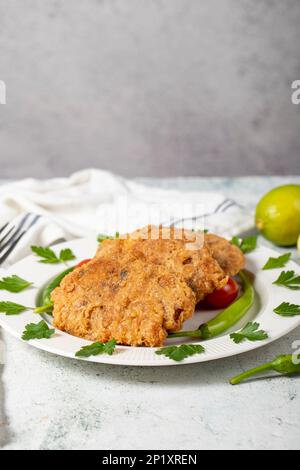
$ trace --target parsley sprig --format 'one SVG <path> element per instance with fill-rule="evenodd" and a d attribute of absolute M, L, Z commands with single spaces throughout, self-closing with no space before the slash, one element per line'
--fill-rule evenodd
<path fill-rule="evenodd" d="M 45 312 L 48 312 L 53 306 L 53 304 L 48 304 L 41 307 L 30 307 L 26 306 L 16 303 L 8 301 L 1 301 L 0 304 L 0 313 L 4 313 L 7 315 L 17 315 L 30 310 L 38 314 Z"/>
<path fill-rule="evenodd" d="M 276 258 L 272 257 L 270 257 L 262 269 L 265 270 L 274 269 L 284 267 L 291 257 L 291 253 L 286 253 Z"/>
<path fill-rule="evenodd" d="M 26 289 L 32 285 L 34 283 L 25 280 L 20 277 L 16 275 L 13 275 L 9 277 L 5 277 L 0 280 L 0 290 L 5 290 L 14 293 L 18 293 Z"/>
<path fill-rule="evenodd" d="M 273 284 L 281 286 L 283 286 L 292 290 L 300 290 L 300 275 L 297 274 L 293 271 L 282 271 L 277 280 L 274 281 Z"/>
<path fill-rule="evenodd" d="M 112 355 L 114 352 L 117 343 L 114 339 L 112 340 L 111 340 L 106 343 L 96 342 L 90 345 L 82 347 L 79 351 L 76 352 L 75 356 L 78 357 L 86 357 L 95 356 L 101 354 L 105 354 Z"/>
<path fill-rule="evenodd" d="M 291 317 L 295 316 L 300 315 L 300 305 L 292 304 L 291 304 L 287 302 L 284 302 L 274 309 L 274 311 L 275 313 L 281 316 L 287 317 Z"/>
<path fill-rule="evenodd" d="M 4 313 L 7 315 L 16 315 L 31 309 L 32 308 L 28 307 L 12 302 L 6 301 L 1 301 L 0 304 L 0 313 Z"/>
<path fill-rule="evenodd" d="M 200 354 L 205 352 L 205 348 L 201 345 L 187 344 L 183 344 L 179 346 L 170 346 L 162 348 L 156 351 L 157 356 L 158 355 L 164 355 L 169 358 L 175 361 L 179 362 L 188 357 L 196 354 Z"/>
<path fill-rule="evenodd" d="M 248 322 L 246 326 L 240 331 L 239 332 L 230 334 L 230 338 L 237 344 L 241 343 L 242 342 L 247 339 L 247 340 L 252 341 L 260 341 L 264 340 L 268 338 L 268 333 L 267 333 L 263 330 L 259 330 L 260 325 L 258 324 L 260 323 L 252 322 Z"/>
<path fill-rule="evenodd" d="M 48 264 L 53 264 L 64 263 L 68 261 L 74 260 L 76 258 L 71 249 L 67 248 L 68 249 L 62 249 L 58 256 L 51 248 L 47 247 L 32 246 L 31 248 L 33 252 L 34 253 L 40 258 L 42 258 L 38 261 L 41 263 Z"/>
<path fill-rule="evenodd" d="M 55 333 L 55 329 L 50 329 L 46 322 L 43 320 L 38 323 L 31 323 L 26 325 L 22 337 L 23 340 L 27 341 L 33 339 L 40 339 L 44 338 L 48 339 Z"/>
<path fill-rule="evenodd" d="M 256 249 L 257 243 L 257 236 L 250 236 L 243 239 L 236 236 L 232 238 L 231 243 L 241 249 L 241 251 L 245 254 L 249 253 Z"/>

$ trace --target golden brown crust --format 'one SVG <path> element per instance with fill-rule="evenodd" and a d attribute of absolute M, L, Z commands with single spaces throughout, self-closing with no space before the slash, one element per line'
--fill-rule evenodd
<path fill-rule="evenodd" d="M 105 240 L 101 245 L 97 253 L 97 257 L 103 258 L 110 257 L 126 260 L 127 263 L 137 259 L 144 260 L 144 262 L 164 266 L 171 272 L 178 273 L 183 276 L 186 282 L 194 291 L 196 295 L 197 302 L 201 300 L 208 294 L 224 286 L 229 279 L 217 262 L 212 256 L 208 247 L 203 246 L 204 239 L 202 234 L 186 230 L 149 226 L 138 230 L 129 235 L 125 238 L 114 240 Z"/>
<path fill-rule="evenodd" d="M 130 345 L 161 346 L 169 332 L 180 330 L 184 321 L 193 315 L 196 303 L 210 293 L 226 284 L 229 275 L 235 274 L 243 266 L 244 258 L 239 249 L 220 237 L 195 233 L 191 231 L 148 226 L 120 239 L 106 240 L 102 243 L 95 258 L 88 264 L 76 269 L 63 280 L 60 286 L 51 294 L 54 305 L 54 326 L 71 334 L 94 341 L 106 342 L 114 338 L 119 344 Z"/>
<path fill-rule="evenodd" d="M 196 232 L 186 229 L 180 229 L 164 227 L 146 226 L 126 236 L 132 239 L 141 238 L 147 239 L 151 238 L 168 239 L 179 241 L 181 240 L 186 249 L 191 250 L 200 250 L 204 247 L 208 249 L 213 258 L 215 259 L 227 276 L 232 276 L 238 273 L 245 265 L 245 257 L 241 250 L 236 246 L 231 244 L 229 241 L 222 237 L 211 233 Z"/>
<path fill-rule="evenodd" d="M 58 328 L 71 334 L 95 341 L 105 342 L 114 338 L 119 344 L 132 345 L 161 346 L 169 331 L 176 331 L 180 329 L 184 321 L 193 315 L 196 301 L 194 293 L 186 284 L 183 278 L 175 275 L 162 266 L 147 264 L 140 260 L 133 261 L 128 264 L 119 262 L 115 259 L 102 259 L 95 259 L 88 264 L 75 270 L 62 281 L 61 286 L 52 293 L 52 299 L 54 303 L 54 325 Z"/>
<path fill-rule="evenodd" d="M 226 274 L 230 276 L 237 274 L 240 270 L 244 268 L 245 264 L 245 259 L 244 255 L 240 249 L 236 246 L 231 244 L 230 242 L 223 238 L 214 234 L 209 234 L 209 233 L 205 235 L 205 244 L 211 252 L 212 255 L 217 261 Z"/>

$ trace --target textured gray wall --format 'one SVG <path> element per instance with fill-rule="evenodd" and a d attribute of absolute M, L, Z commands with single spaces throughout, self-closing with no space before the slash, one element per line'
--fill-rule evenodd
<path fill-rule="evenodd" d="M 294 0 L 54 0 L 0 0 L 0 78 L 7 83 L 7 105 L 0 105 L 0 177 L 47 176 L 63 174 L 88 166 L 110 169 L 124 175 L 139 176 L 279 174 L 300 173 L 300 106 L 291 104 L 291 82 L 300 77 L 300 0 Z"/>

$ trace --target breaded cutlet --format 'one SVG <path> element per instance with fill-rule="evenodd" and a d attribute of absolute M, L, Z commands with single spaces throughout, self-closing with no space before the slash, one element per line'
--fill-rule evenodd
<path fill-rule="evenodd" d="M 224 239 L 215 235 L 176 229 L 148 226 L 120 239 L 109 239 L 102 242 L 95 258 L 87 264 L 76 269 L 64 278 L 61 285 L 52 292 L 54 326 L 73 335 L 85 338 L 89 340 L 106 342 L 113 338 L 120 344 L 136 346 L 161 346 L 169 332 L 181 330 L 184 321 L 193 315 L 196 303 L 210 293 L 226 284 L 229 275 L 234 274 L 243 267 L 244 257 L 238 248 L 233 246 Z"/>
<path fill-rule="evenodd" d="M 196 297 L 193 291 L 186 283 L 182 275 L 171 272 L 164 266 L 152 264 L 139 259 L 126 262 L 124 260 L 96 258 L 88 264 L 76 269 L 64 278 L 60 286 L 52 292 L 53 307 L 54 326 L 73 335 L 93 341 L 106 342 L 114 338 L 119 344 L 138 346 L 158 346 L 162 345 L 169 332 L 180 330 L 184 321 L 192 316 L 195 309 Z"/>
<path fill-rule="evenodd" d="M 205 236 L 205 245 L 210 251 L 212 255 L 216 260 L 223 270 L 228 276 L 233 276 L 237 274 L 240 270 L 244 268 L 245 264 L 245 259 L 244 255 L 240 249 L 225 239 L 217 235 L 208 233 Z"/>
<path fill-rule="evenodd" d="M 201 300 L 208 294 L 224 286 L 229 279 L 212 255 L 208 247 L 203 245 L 203 234 L 199 235 L 190 231 L 171 228 L 171 229 L 153 226 L 149 226 L 129 234 L 127 238 L 123 237 L 116 239 L 109 239 L 102 242 L 97 252 L 97 257 L 104 259 L 108 258 L 113 259 L 121 259 L 127 262 L 139 259 L 145 262 L 160 266 L 164 266 L 171 272 L 182 275 L 188 285 L 192 288 L 196 295 L 197 302 Z"/>

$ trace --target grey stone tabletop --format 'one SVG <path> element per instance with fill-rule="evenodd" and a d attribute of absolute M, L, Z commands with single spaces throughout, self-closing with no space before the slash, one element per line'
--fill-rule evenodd
<path fill-rule="evenodd" d="M 213 362 L 173 367 L 155 368 L 122 367 L 83 362 L 56 356 L 35 349 L 2 332 L 6 353 L 2 373 L 2 384 L 0 390 L 2 412 L 0 427 L 0 446 L 4 449 L 229 449 L 300 449 L 300 378 L 278 377 L 252 381 L 233 387 L 228 384 L 228 378 L 242 371 L 266 361 L 281 353 L 290 353 L 293 341 L 300 340 L 300 328 L 271 345 L 246 354 Z M 185 189 L 217 190 L 253 209 L 259 197 L 272 187 L 290 182 L 300 183 L 300 177 L 249 177 L 232 179 L 212 178 L 194 178 L 154 180 L 138 179 L 146 184 Z M 300 261 L 295 249 L 293 255 L 295 260 Z"/>

